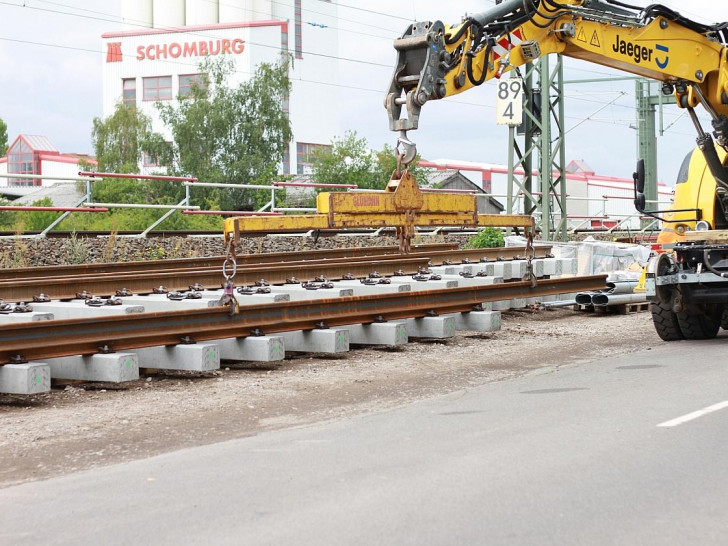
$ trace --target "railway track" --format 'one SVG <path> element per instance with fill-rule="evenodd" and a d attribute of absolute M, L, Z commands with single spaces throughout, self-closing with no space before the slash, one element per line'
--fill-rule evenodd
<path fill-rule="evenodd" d="M 457 249 L 457 245 L 445 243 L 429 245 L 415 246 L 410 254 L 402 255 L 396 247 L 370 247 L 256 254 L 241 255 L 236 258 L 239 269 L 255 267 L 265 264 L 287 264 L 291 266 L 312 262 L 333 263 L 337 261 L 347 261 L 395 260 L 410 257 L 428 256 L 431 265 L 514 259 L 525 254 L 524 249 L 514 248 Z M 135 273 L 171 270 L 175 271 L 219 269 L 226 256 L 208 257 L 92 264 L 17 268 L 0 270 L 0 281 L 19 279 L 91 275 L 109 273 Z M 546 257 L 551 253 L 551 247 L 536 247 L 535 257 Z"/>
<path fill-rule="evenodd" d="M 28 306 L 0 304 L 0 392 L 39 393 L 37 384 L 17 391 L 2 390 L 10 370 L 22 374 L 48 366 L 48 377 L 95 380 L 102 375 L 86 372 L 108 364 L 96 358 L 130 351 L 140 355 L 134 372 L 118 381 L 138 377 L 139 368 L 204 369 L 179 367 L 173 360 L 183 353 L 170 350 L 232 341 L 235 349 L 220 350 L 205 369 L 218 369 L 221 359 L 241 360 L 262 359 L 240 350 L 242 340 L 256 346 L 269 341 L 280 359 L 287 349 L 277 337 L 295 333 L 299 338 L 284 337 L 295 351 L 348 351 L 349 343 L 397 344 L 411 337 L 449 337 L 459 328 L 491 331 L 500 327 L 499 303 L 524 302 L 553 295 L 600 289 L 605 285 L 605 276 L 549 278 L 576 271 L 573 260 L 554 260 L 548 247 L 537 248 L 534 263 L 541 266 L 538 282 L 521 282 L 526 262 L 524 249 L 492 249 L 458 250 L 449 245 L 426 245 L 405 256 L 390 247 L 240 256 L 234 281 L 240 293 L 232 295 L 240 306 L 219 307 L 217 302 L 223 294 L 222 257 L 167 261 L 36 268 L 0 272 L 0 297 L 7 302 L 27 302 L 41 310 L 67 305 L 74 313 L 83 308 L 91 317 L 47 320 L 49 315 L 25 319 L 15 311 L 30 310 Z M 295 345 L 308 332 L 317 332 L 317 338 L 338 335 L 336 348 L 322 349 L 317 345 Z M 149 348 L 160 348 L 167 356 L 165 363 L 147 362 Z M 123 303 L 116 314 L 104 304 Z M 185 307 L 169 301 L 190 300 Z M 164 311 L 145 312 L 143 306 Z"/>
<path fill-rule="evenodd" d="M 161 287 L 168 291 L 185 291 L 194 286 L 200 289 L 219 289 L 223 280 L 221 272 L 224 256 L 208 258 L 198 258 L 164 261 L 30 268 L 0 271 L 0 299 L 10 303 L 29 302 L 39 298 L 74 299 L 80 294 L 109 297 L 122 293 L 148 294 L 159 292 Z M 419 247 L 412 253 L 405 255 L 398 253 L 394 247 L 291 253 L 248 255 L 239 257 L 235 281 L 237 285 L 253 285 L 257 283 L 277 284 L 309 282 L 325 277 L 329 280 L 366 277 L 373 274 L 394 275 L 412 275 L 429 266 L 490 261 L 524 259 L 524 250 L 516 248 L 459 250 L 441 248 L 448 245 L 434 245 L 426 247 Z M 535 256 L 542 259 L 550 254 L 550 247 L 538 247 Z"/>
<path fill-rule="evenodd" d="M 0 364 L 76 355 L 87 355 L 156 346 L 169 346 L 181 343 L 190 344 L 211 340 L 254 336 L 291 331 L 320 329 L 355 324 L 371 324 L 411 318 L 434 317 L 444 314 L 475 312 L 479 310 L 482 303 L 515 298 L 523 298 L 597 289 L 605 285 L 606 275 L 543 280 L 534 285 L 529 282 L 517 282 L 474 287 L 463 287 L 424 291 L 416 293 L 399 293 L 326 299 L 314 301 L 298 301 L 246 306 L 243 313 L 233 314 L 225 307 L 162 313 L 145 313 L 88 319 L 42 322 L 0 327 Z"/>

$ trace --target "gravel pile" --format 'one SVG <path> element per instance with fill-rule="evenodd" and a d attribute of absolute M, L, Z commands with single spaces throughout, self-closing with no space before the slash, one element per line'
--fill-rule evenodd
<path fill-rule="evenodd" d="M 181 237 L 151 238 L 113 237 L 98 238 L 75 237 L 71 238 L 25 239 L 20 238 L 0 240 L 0 267 L 8 268 L 153 260 L 194 257 L 217 256 L 224 253 L 223 236 L 209 237 Z M 238 254 L 300 251 L 346 247 L 391 246 L 398 244 L 392 236 L 343 236 L 321 237 L 317 240 L 312 237 L 291 237 L 267 236 L 245 239 L 237 250 Z M 462 246 L 470 239 L 471 235 L 448 234 L 422 237 L 414 242 L 420 244 L 451 242 Z"/>

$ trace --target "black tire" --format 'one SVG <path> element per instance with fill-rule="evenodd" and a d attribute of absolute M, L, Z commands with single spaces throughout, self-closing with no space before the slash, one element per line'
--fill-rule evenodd
<path fill-rule="evenodd" d="M 723 315 L 722 314 L 721 328 L 728 330 L 728 308 L 724 308 Z"/>
<path fill-rule="evenodd" d="M 676 313 L 679 326 L 685 340 L 702 340 L 715 338 L 720 328 L 724 310 L 722 304 L 707 304 L 702 307 L 703 312 L 696 314 L 690 314 L 686 312 Z"/>
<path fill-rule="evenodd" d="M 677 314 L 671 310 L 671 305 L 653 301 L 650 306 L 654 326 L 657 333 L 660 338 L 665 341 L 678 341 L 684 339 L 678 320 Z"/>

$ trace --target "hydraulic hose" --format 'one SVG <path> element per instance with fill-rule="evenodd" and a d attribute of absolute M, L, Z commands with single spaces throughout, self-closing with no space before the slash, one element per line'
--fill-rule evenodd
<path fill-rule="evenodd" d="M 467 69 L 467 75 L 469 80 L 473 86 L 479 86 L 484 83 L 487 75 L 488 66 L 491 52 L 492 52 L 494 42 L 493 38 L 488 38 L 488 43 L 486 47 L 484 58 L 484 65 L 480 77 L 476 79 L 474 75 L 474 71 L 473 67 L 475 54 L 471 52 L 466 53 L 467 57 L 467 61 L 466 65 Z"/>
<path fill-rule="evenodd" d="M 452 45 L 458 42 L 468 30 L 472 28 L 476 23 L 472 18 L 467 18 L 463 23 L 458 32 L 453 36 L 449 38 L 446 37 L 445 41 L 447 45 Z"/>

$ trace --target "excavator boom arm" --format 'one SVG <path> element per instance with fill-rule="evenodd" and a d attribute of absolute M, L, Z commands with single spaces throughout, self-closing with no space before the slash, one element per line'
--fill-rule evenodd
<path fill-rule="evenodd" d="M 715 119 L 728 115 L 728 69 L 726 24 L 708 26 L 696 23 L 661 5 L 653 5 L 645 9 L 633 8 L 615 0 L 506 0 L 488 11 L 466 17 L 460 25 L 448 26 L 439 21 L 415 23 L 393 44 L 398 53 L 397 63 L 385 101 L 391 130 L 404 132 L 418 128 L 420 111 L 427 102 L 459 94 L 550 53 L 557 53 L 625 71 L 629 73 L 665 82 L 664 90 L 675 92 L 678 106 L 692 108 L 702 103 Z"/>

